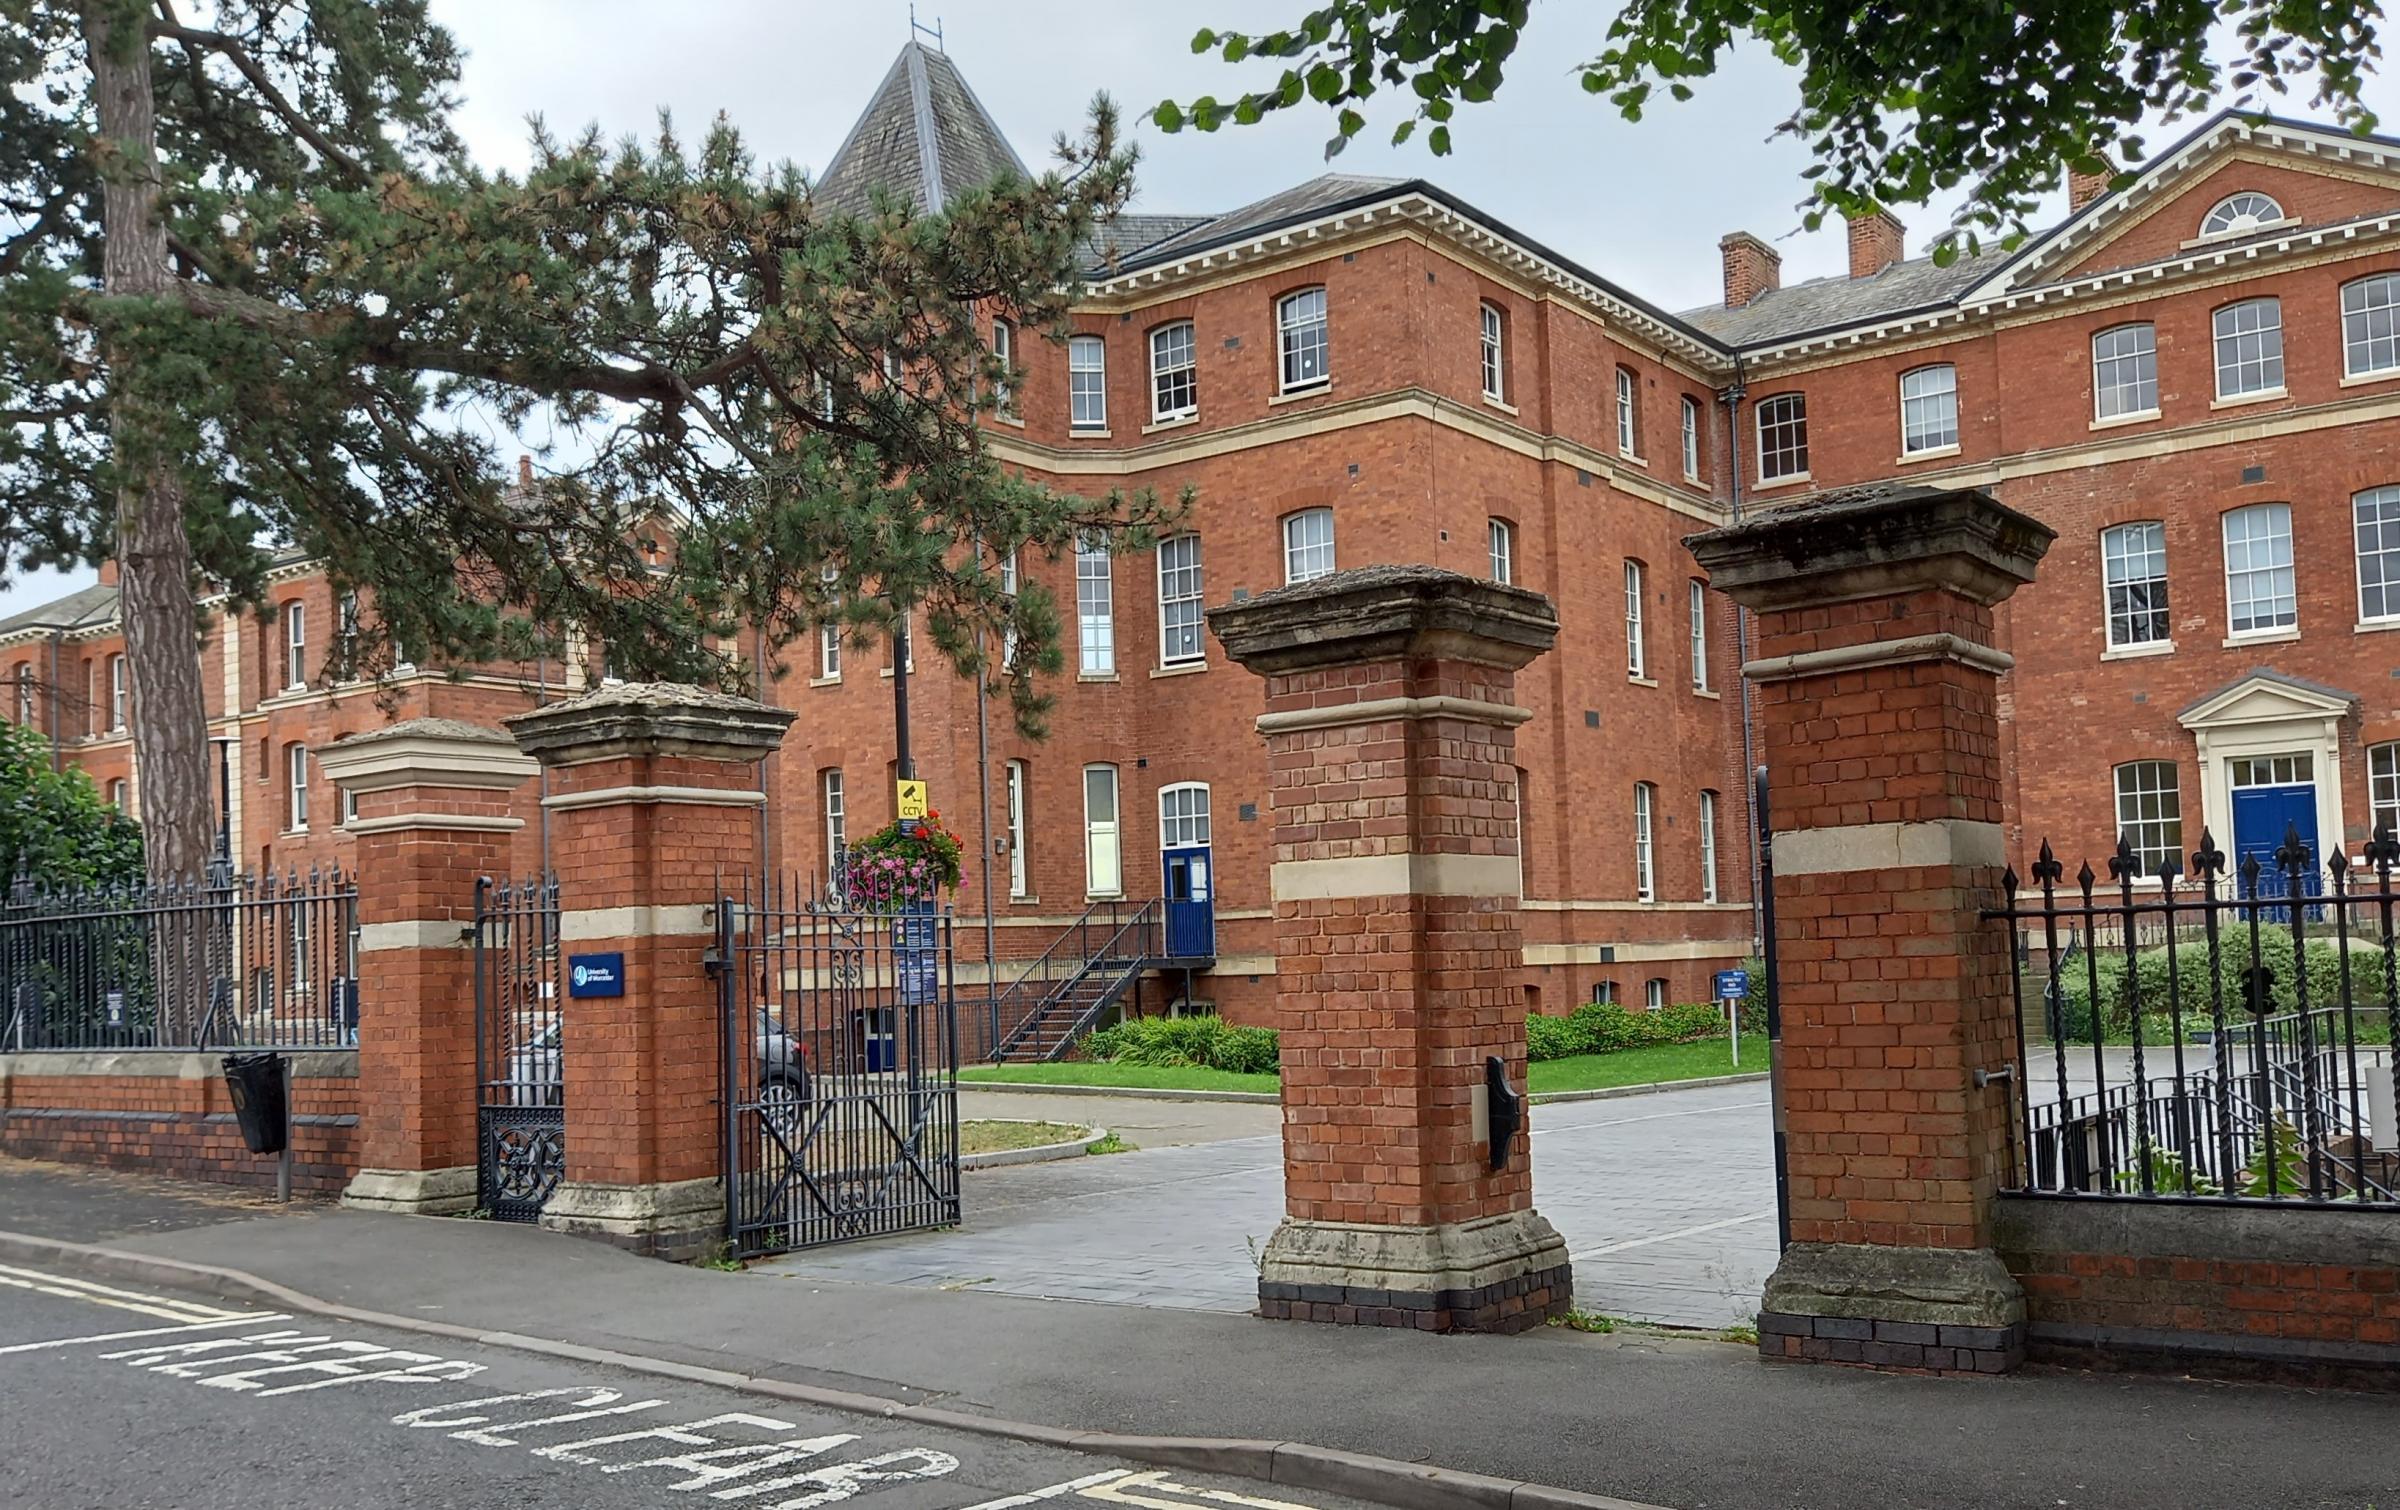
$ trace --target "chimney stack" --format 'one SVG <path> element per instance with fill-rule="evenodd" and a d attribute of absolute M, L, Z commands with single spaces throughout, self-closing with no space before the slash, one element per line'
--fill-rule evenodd
<path fill-rule="evenodd" d="M 1723 275 L 1723 298 L 1726 308 L 1743 308 L 1762 293 L 1776 290 L 1780 285 L 1780 254 L 1758 237 L 1748 232 L 1734 232 L 1720 240 Z"/>
<path fill-rule="evenodd" d="M 518 459 L 518 488 L 523 489 L 531 489 L 534 479 L 530 455 L 521 453 Z"/>
<path fill-rule="evenodd" d="M 1888 211 L 1878 210 L 1870 215 L 1848 217 L 1849 276 L 1853 279 L 1872 277 L 1905 257 L 1905 229 Z"/>
<path fill-rule="evenodd" d="M 2067 175 L 2070 211 L 2078 211 L 2107 191 L 2114 174 L 2104 167 L 2099 172 L 2089 172 L 2070 166 Z"/>

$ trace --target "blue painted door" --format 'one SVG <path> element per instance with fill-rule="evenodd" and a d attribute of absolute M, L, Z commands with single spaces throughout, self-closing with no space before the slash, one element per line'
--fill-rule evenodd
<path fill-rule="evenodd" d="M 2295 829 L 2309 856 L 2309 874 L 2303 877 L 2302 895 L 2318 894 L 2313 883 L 2319 854 L 2316 794 L 2313 784 L 2238 788 L 2231 793 L 2235 845 L 2231 860 L 2237 885 L 2245 861 L 2255 855 L 2260 868 L 2257 895 L 2286 896 L 2288 883 L 2276 858 L 2288 829 Z"/>
<path fill-rule="evenodd" d="M 1168 955 L 1178 958 L 1210 958 L 1215 955 L 1212 858 L 1208 845 L 1172 847 L 1162 851 L 1166 945 Z"/>

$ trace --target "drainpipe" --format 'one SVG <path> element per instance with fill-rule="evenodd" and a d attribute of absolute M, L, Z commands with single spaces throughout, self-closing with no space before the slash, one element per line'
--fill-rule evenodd
<path fill-rule="evenodd" d="M 61 691 L 60 673 L 60 660 L 64 629 L 54 627 L 48 632 L 49 658 L 48 732 L 54 773 L 63 771 L 63 744 L 59 715 Z"/>
<path fill-rule="evenodd" d="M 1737 603 L 1735 625 L 1744 786 L 1750 806 L 1750 869 L 1754 942 L 1763 953 L 1767 945 L 1762 890 L 1762 854 L 1759 837 L 1763 830 L 1763 814 L 1757 807 L 1757 788 L 1751 777 L 1756 770 L 1752 685 L 1738 668 L 1748 662 L 1749 610 Z M 1746 395 L 1746 367 L 1741 357 L 1736 355 L 1734 381 L 1718 394 L 1728 416 L 1730 476 L 1729 499 L 1732 524 L 1743 522 L 1743 465 L 1741 405 Z"/>
<path fill-rule="evenodd" d="M 987 1053 L 997 1046 L 997 994 L 996 927 L 993 870 L 992 820 L 989 784 L 989 743 L 987 701 L 987 671 L 982 658 L 983 634 L 979 628 L 976 638 L 978 668 L 976 679 L 976 726 L 978 746 L 979 862 L 981 881 L 986 979 L 986 1015 L 991 1035 L 986 1042 Z"/>
<path fill-rule="evenodd" d="M 771 833 L 777 825 L 777 814 L 774 805 L 764 800 L 769 794 L 769 755 L 761 758 L 758 767 L 758 785 L 762 797 L 761 818 L 758 830 L 759 862 L 759 880 L 762 893 L 772 872 L 772 854 Z M 770 703 L 766 635 L 762 624 L 754 627 L 754 678 L 756 700 L 762 703 Z"/>

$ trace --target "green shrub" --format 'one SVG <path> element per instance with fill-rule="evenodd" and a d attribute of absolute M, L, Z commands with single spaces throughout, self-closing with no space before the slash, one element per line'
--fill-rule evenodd
<path fill-rule="evenodd" d="M 2136 1010 L 2146 1018 L 2169 1016 L 2178 1002 L 2185 1015 L 2213 1016 L 2207 942 L 2189 937 L 2171 947 L 2162 945 L 2138 951 L 2129 967 L 2123 949 L 2103 946 L 2094 957 L 2079 952 L 2061 971 L 2061 1036 L 2071 1041 L 2091 1040 L 2093 987 L 2097 981 L 2103 1035 L 2110 1040 L 2128 1037 Z M 2252 1020 L 2243 978 L 2254 962 L 2250 927 L 2227 916 L 2220 931 L 2217 985 L 2229 1022 Z M 2286 925 L 2264 924 L 2258 930 L 2258 952 L 2273 975 L 2269 996 L 2273 1013 L 2296 1011 L 2298 999 L 2292 932 Z M 2313 1008 L 2333 1007 L 2341 1002 L 2342 949 L 2331 936 L 2311 934 L 2305 951 L 2308 997 Z M 2351 1001 L 2359 1007 L 2380 1009 L 2384 1001 L 2384 956 L 2379 945 L 2353 938 L 2349 947 Z"/>
<path fill-rule="evenodd" d="M 1237 1073 L 1275 1073 L 1279 1065 L 1279 1039 L 1274 1029 L 1231 1026 L 1215 1015 L 1129 1019 L 1088 1034 L 1080 1049 L 1085 1059 L 1149 1067 L 1207 1067 Z"/>
<path fill-rule="evenodd" d="M 1610 1053 L 1636 1048 L 1690 1042 L 1724 1035 L 1725 1025 L 1722 1009 L 1711 1003 L 1683 1004 L 1639 1012 L 1616 1004 L 1586 1003 L 1564 1017 L 1530 1014 L 1527 1025 L 1529 1060 L 1544 1061 L 1594 1053 Z"/>
<path fill-rule="evenodd" d="M 1576 1017 L 1533 1013 L 1527 1019 L 1528 1058 L 1533 1061 L 1548 1061 L 1594 1052 L 1588 1033 Z"/>

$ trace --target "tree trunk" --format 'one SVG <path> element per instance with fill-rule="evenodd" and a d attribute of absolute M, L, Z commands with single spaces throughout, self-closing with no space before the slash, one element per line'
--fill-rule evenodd
<path fill-rule="evenodd" d="M 142 401 L 120 391 L 111 397 L 112 446 L 121 465 L 146 457 L 138 476 L 128 472 L 118 493 L 119 610 L 126 641 L 138 800 L 148 873 L 156 881 L 197 879 L 211 853 L 213 828 L 191 547 L 184 521 L 185 489 L 174 457 L 156 454 Z M 103 192 L 104 290 L 111 299 L 164 301 L 173 291 L 165 227 L 158 213 L 157 149 L 149 48 L 146 36 L 119 37 L 118 22 L 140 25 L 144 11 L 121 0 L 85 0 L 84 35 L 93 76 L 99 139 L 116 155 Z"/>

